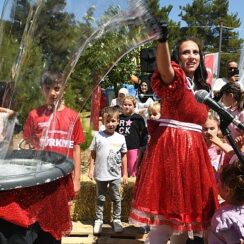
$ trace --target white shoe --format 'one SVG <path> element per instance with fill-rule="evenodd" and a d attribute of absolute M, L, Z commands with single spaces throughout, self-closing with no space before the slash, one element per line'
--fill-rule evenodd
<path fill-rule="evenodd" d="M 98 234 L 102 232 L 102 229 L 103 221 L 99 219 L 97 220 L 95 220 L 94 226 L 93 230 L 94 234 Z"/>
<path fill-rule="evenodd" d="M 119 233 L 123 232 L 123 226 L 120 220 L 119 219 L 115 219 L 114 221 L 113 219 L 113 226 L 114 232 Z"/>

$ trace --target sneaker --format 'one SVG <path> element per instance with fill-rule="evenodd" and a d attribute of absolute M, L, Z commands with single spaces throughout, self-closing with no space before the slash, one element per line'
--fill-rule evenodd
<path fill-rule="evenodd" d="M 99 234 L 103 231 L 102 230 L 103 221 L 99 219 L 97 220 L 95 220 L 94 226 L 93 230 L 94 234 Z"/>
<path fill-rule="evenodd" d="M 113 219 L 113 226 L 114 232 L 119 233 L 123 232 L 123 226 L 120 220 L 119 219 L 115 219 L 114 221 Z"/>

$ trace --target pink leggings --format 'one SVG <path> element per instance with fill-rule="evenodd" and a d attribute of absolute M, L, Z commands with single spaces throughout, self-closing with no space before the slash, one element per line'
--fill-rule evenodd
<path fill-rule="evenodd" d="M 127 151 L 127 158 L 128 172 L 128 176 L 131 177 L 135 177 L 136 175 L 136 162 L 138 154 L 139 149 L 132 149 Z"/>

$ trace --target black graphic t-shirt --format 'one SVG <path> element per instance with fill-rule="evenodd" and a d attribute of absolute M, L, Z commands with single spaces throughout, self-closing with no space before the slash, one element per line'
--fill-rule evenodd
<path fill-rule="evenodd" d="M 146 128 L 144 120 L 142 116 L 134 113 L 133 115 L 128 116 L 121 114 L 119 117 L 119 124 L 116 129 L 117 132 L 125 136 L 127 147 L 128 150 L 133 149 L 137 149 L 146 145 L 147 139 L 147 128 Z"/>

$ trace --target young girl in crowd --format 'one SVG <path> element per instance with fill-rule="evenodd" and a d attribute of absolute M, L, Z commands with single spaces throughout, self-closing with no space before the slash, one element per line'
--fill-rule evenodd
<path fill-rule="evenodd" d="M 128 176 L 131 177 L 135 177 L 136 175 L 136 165 L 137 159 L 139 152 L 139 150 L 145 146 L 147 141 L 147 131 L 143 117 L 140 115 L 135 113 L 136 101 L 134 97 L 130 96 L 126 96 L 123 101 L 122 105 L 122 109 L 123 113 L 119 116 L 119 124 L 117 127 L 116 131 L 125 136 L 126 143 L 128 151 L 127 153 L 128 171 Z"/>
<path fill-rule="evenodd" d="M 148 108 L 149 121 L 150 120 L 152 122 L 148 124 L 151 126 L 147 127 L 148 133 L 149 134 L 147 138 L 147 143 L 150 139 L 150 133 L 153 132 L 154 128 L 154 127 L 152 126 L 157 124 L 157 122 L 153 123 L 152 120 L 156 120 L 160 119 L 161 115 L 161 110 L 160 112 L 161 106 L 159 102 L 153 102 Z M 146 147 L 146 144 L 145 147 L 140 150 L 137 160 L 137 170 L 139 170 L 141 163 Z"/>
<path fill-rule="evenodd" d="M 113 106 L 111 107 L 115 106 L 120 107 L 118 108 L 122 107 L 122 104 L 124 97 L 128 95 L 129 93 L 127 89 L 125 88 L 121 88 L 118 92 L 118 97 L 113 99 L 112 100 L 110 106 Z"/>
<path fill-rule="evenodd" d="M 194 95 L 194 91 L 200 89 L 210 90 L 206 82 L 207 72 L 204 64 L 203 57 L 200 47 L 194 39 L 185 39 L 180 41 L 177 46 L 175 56 L 175 62 L 171 62 L 167 40 L 167 27 L 162 25 L 162 31 L 160 41 L 157 50 L 157 64 L 158 72 L 155 72 L 152 77 L 152 87 L 157 96 L 161 99 L 161 117 L 151 135 L 135 185 L 130 216 L 130 222 L 139 225 L 150 224 L 151 228 L 145 243 L 150 244 L 164 244 L 168 242 L 169 238 L 171 243 L 185 243 L 188 237 L 193 239 L 195 233 L 202 235 L 204 230 L 209 226 L 211 218 L 215 210 L 218 206 L 217 191 L 213 172 L 205 141 L 202 132 L 202 125 L 206 122 L 208 110 L 206 106 L 197 102 Z"/>
<path fill-rule="evenodd" d="M 149 120 L 156 120 L 160 119 L 161 115 L 161 106 L 159 102 L 153 102 L 153 103 L 149 105 L 148 110 L 148 114 Z M 143 150 L 140 150 L 140 154 L 138 155 L 137 164 L 137 169 L 139 175 L 139 173 L 140 168 L 146 148 L 146 145 Z M 148 225 L 146 225 L 140 228 L 141 233 L 147 234 L 150 230 L 150 226 Z M 148 142 L 150 139 L 150 133 L 154 131 L 153 123 L 148 124 L 151 126 L 147 127 L 149 135 L 148 136 Z M 156 123 L 155 124 L 156 126 Z"/>
<path fill-rule="evenodd" d="M 244 105 L 244 93 L 241 89 L 240 85 L 239 84 L 235 82 L 236 83 L 228 83 L 221 88 L 220 93 L 221 95 L 222 93 L 222 100 L 223 104 L 227 107 L 227 109 L 235 118 L 236 119 L 243 123 L 244 121 L 244 109 L 243 111 Z M 238 136 L 239 136 L 243 134 L 243 130 L 237 128 L 232 122 L 228 127 L 234 139 Z"/>
<path fill-rule="evenodd" d="M 148 111 L 149 119 L 148 118 L 147 123 L 148 137 L 148 142 L 150 139 L 150 134 L 153 133 L 154 129 L 157 128 L 158 123 L 157 120 L 160 119 L 161 115 L 161 106 L 159 102 L 154 102 L 148 107 Z"/>
<path fill-rule="evenodd" d="M 220 195 L 225 201 L 218 210 L 216 210 L 211 222 L 211 226 L 208 235 L 208 244 L 237 244 L 244 243 L 244 165 L 238 161 L 236 161 L 233 163 L 225 166 L 221 168 L 218 186 Z"/>
<path fill-rule="evenodd" d="M 224 160 L 224 165 L 228 164 L 232 164 L 234 161 L 238 160 L 238 157 L 236 153 L 235 153 L 233 148 L 231 146 L 231 150 L 228 151 L 228 155 L 227 159 Z M 236 145 L 239 149 L 242 155 L 244 156 L 244 134 L 242 135 L 241 135 L 235 138 L 235 143 Z"/>
<path fill-rule="evenodd" d="M 160 119 L 161 115 L 161 106 L 159 102 L 154 102 L 148 107 L 148 111 L 149 119 L 154 120 Z"/>
<path fill-rule="evenodd" d="M 146 79 L 141 79 L 141 81 L 138 88 L 137 100 L 136 111 L 138 113 L 144 118 L 145 121 L 145 123 L 148 118 L 148 107 L 154 102 L 153 97 L 153 93 L 152 91 L 150 82 L 149 77 L 144 78 Z"/>
<path fill-rule="evenodd" d="M 232 151 L 232 147 L 221 138 L 218 136 L 220 131 L 219 126 L 220 122 L 218 114 L 214 111 L 213 110 L 209 110 L 207 121 L 205 123 L 203 127 L 203 130 L 206 143 L 207 143 L 208 151 L 214 171 L 217 173 L 218 169 L 222 166 L 225 158 L 225 153 L 230 153 L 228 152 Z"/>

